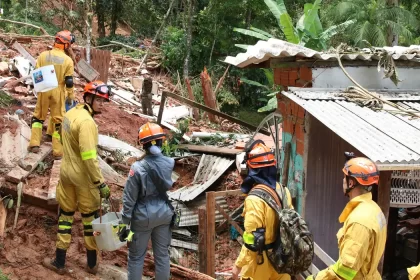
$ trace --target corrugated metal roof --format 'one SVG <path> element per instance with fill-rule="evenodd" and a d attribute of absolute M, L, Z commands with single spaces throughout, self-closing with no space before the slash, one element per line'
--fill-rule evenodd
<path fill-rule="evenodd" d="M 231 166 L 234 161 L 227 158 L 210 155 L 203 154 L 202 156 L 197 170 L 192 185 L 181 188 L 173 192 L 168 193 L 169 197 L 176 200 L 185 201 L 190 201 L 194 199 L 198 196 L 209 187 Z"/>
<path fill-rule="evenodd" d="M 231 56 L 226 57 L 225 62 L 241 68 L 253 64 L 258 64 L 273 58 L 293 57 L 298 56 L 301 58 L 313 58 L 326 61 L 327 60 L 336 60 L 336 54 L 319 52 L 302 46 L 276 39 L 270 39 L 267 41 L 258 41 L 256 45 L 249 46 L 246 52 L 237 54 L 235 57 Z M 420 46 L 415 46 L 403 47 L 398 46 L 394 47 L 386 47 L 380 48 L 392 53 L 393 58 L 396 60 L 401 60 L 420 61 Z M 341 58 L 344 60 L 361 60 L 365 61 L 374 60 L 378 60 L 380 56 L 371 53 L 370 49 L 363 49 L 358 53 L 343 54 Z"/>
<path fill-rule="evenodd" d="M 361 107 L 353 103 L 337 99 L 326 100 L 314 98 L 314 94 L 311 99 L 305 99 L 298 96 L 309 96 L 308 91 L 298 91 L 294 92 L 283 92 L 282 94 L 294 101 L 338 135 L 377 163 L 381 169 L 407 169 L 407 165 L 412 165 L 411 168 L 420 168 L 420 119 L 412 119 L 407 116 L 391 114 L 385 111 L 374 111 L 366 107 Z M 403 102 L 409 106 L 420 109 L 419 103 L 413 102 Z"/>
<path fill-rule="evenodd" d="M 205 206 L 206 202 L 205 196 L 202 198 L 186 204 L 174 202 L 171 203 L 175 208 L 178 207 L 181 211 L 180 227 L 194 226 L 198 225 L 198 207 Z M 216 203 L 220 205 L 222 209 L 229 213 L 227 203 L 224 197 L 216 197 Z M 224 220 L 224 218 L 217 209 L 215 217 L 216 222 L 220 222 Z"/>

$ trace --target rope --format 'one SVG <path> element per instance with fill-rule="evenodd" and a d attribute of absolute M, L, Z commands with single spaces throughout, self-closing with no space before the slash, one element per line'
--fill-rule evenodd
<path fill-rule="evenodd" d="M 416 110 L 411 111 L 407 110 L 401 106 L 387 100 L 381 98 L 375 94 L 370 92 L 362 86 L 353 78 L 350 75 L 344 68 L 341 60 L 341 56 L 340 52 L 344 45 L 345 44 L 340 44 L 336 51 L 337 55 L 337 59 L 340 67 L 344 73 L 353 83 L 356 87 L 348 87 L 345 92 L 339 95 L 351 102 L 354 102 L 361 106 L 365 106 L 369 108 L 379 110 L 383 109 L 383 105 L 384 103 L 392 107 L 397 109 L 397 111 L 394 111 L 394 114 L 402 113 L 407 114 L 413 117 L 420 117 L 420 111 Z"/>

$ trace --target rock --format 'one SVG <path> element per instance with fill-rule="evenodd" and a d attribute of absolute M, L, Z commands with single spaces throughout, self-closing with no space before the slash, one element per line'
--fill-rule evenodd
<path fill-rule="evenodd" d="M 9 71 L 8 63 L 4 62 L 0 62 L 0 74 L 7 74 Z"/>
<path fill-rule="evenodd" d="M 148 70 L 144 69 L 142 71 L 141 69 L 141 74 L 144 75 L 148 74 L 150 72 Z"/>
<path fill-rule="evenodd" d="M 26 87 L 20 86 L 18 86 L 14 88 L 14 91 L 19 94 L 28 95 L 29 91 Z"/>

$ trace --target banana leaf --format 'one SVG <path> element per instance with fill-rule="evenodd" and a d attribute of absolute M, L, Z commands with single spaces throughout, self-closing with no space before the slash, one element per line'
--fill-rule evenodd
<path fill-rule="evenodd" d="M 251 30 L 239 28 L 234 28 L 233 31 L 240 33 L 257 38 L 262 40 L 266 40 L 270 39 L 269 37 L 265 35 Z"/>
<path fill-rule="evenodd" d="M 242 49 L 247 50 L 250 45 L 242 44 L 235 44 L 235 46 Z"/>
<path fill-rule="evenodd" d="M 294 28 L 292 20 L 289 14 L 285 13 L 280 16 L 280 22 L 282 29 L 282 30 L 286 37 L 287 41 L 291 43 L 298 44 L 299 42 L 299 38 L 296 33 Z"/>
<path fill-rule="evenodd" d="M 267 105 L 258 109 L 258 112 L 265 112 L 272 111 L 276 109 L 277 109 L 277 97 L 275 96 L 271 98 L 267 103 Z"/>
<path fill-rule="evenodd" d="M 257 32 L 271 38 L 272 38 L 276 37 L 271 34 L 267 32 L 260 29 L 254 27 L 250 27 L 250 30 Z"/>

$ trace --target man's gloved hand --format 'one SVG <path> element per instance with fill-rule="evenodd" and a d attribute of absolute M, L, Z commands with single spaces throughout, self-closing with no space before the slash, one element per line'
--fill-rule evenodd
<path fill-rule="evenodd" d="M 102 185 L 99 185 L 100 194 L 101 198 L 103 198 L 108 199 L 110 196 L 110 189 L 108 185 L 104 183 L 100 184 Z"/>
<path fill-rule="evenodd" d="M 124 224 L 121 220 L 119 224 L 119 229 L 117 234 L 119 237 L 120 242 L 124 242 L 126 241 L 131 242 L 134 234 L 135 233 L 128 229 L 127 228 L 127 224 Z"/>

